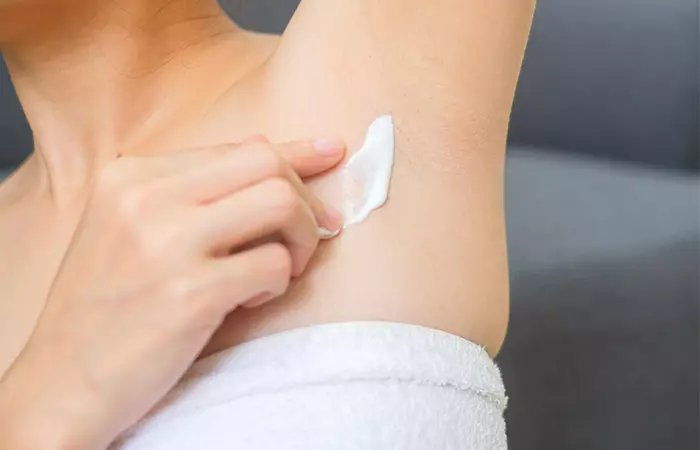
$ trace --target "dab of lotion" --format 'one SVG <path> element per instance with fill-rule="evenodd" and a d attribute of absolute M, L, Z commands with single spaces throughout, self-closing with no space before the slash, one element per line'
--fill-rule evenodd
<path fill-rule="evenodd" d="M 394 160 L 394 129 L 391 115 L 385 115 L 376 119 L 369 127 L 362 147 L 356 152 L 340 167 L 314 181 L 310 185 L 315 194 L 323 201 L 330 204 L 343 213 L 345 219 L 344 228 L 365 221 L 372 212 L 385 204 L 388 194 Z M 327 239 L 336 235 L 327 230 L 321 229 L 321 239 Z"/>

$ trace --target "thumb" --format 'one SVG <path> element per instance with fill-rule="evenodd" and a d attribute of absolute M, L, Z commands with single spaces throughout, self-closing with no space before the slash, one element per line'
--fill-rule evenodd
<path fill-rule="evenodd" d="M 313 141 L 309 140 L 304 140 L 272 145 L 273 149 L 286 161 L 301 178 L 308 177 L 319 174 L 337 165 L 344 157 L 346 148 L 344 142 L 339 139 L 318 139 Z M 259 136 L 252 139 L 261 139 Z"/>

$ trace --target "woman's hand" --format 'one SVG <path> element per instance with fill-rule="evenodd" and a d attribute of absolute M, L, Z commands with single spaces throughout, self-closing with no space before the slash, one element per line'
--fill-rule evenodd
<path fill-rule="evenodd" d="M 39 448 L 103 448 L 125 429 L 142 417 L 182 376 L 227 314 L 239 306 L 254 307 L 285 292 L 292 277 L 301 274 L 317 246 L 320 226 L 334 232 L 342 227 L 342 218 L 311 195 L 298 178 L 322 172 L 343 159 L 343 145 L 331 141 L 303 142 L 274 146 L 262 138 L 254 138 L 244 143 L 182 152 L 165 156 L 120 158 L 104 169 L 54 282 L 46 307 L 27 346 L 0 384 L 0 449 L 11 435 L 20 436 L 29 449 L 33 438 Z"/>

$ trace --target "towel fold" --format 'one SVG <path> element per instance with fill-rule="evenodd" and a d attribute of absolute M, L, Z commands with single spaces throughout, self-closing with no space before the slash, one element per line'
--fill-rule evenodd
<path fill-rule="evenodd" d="M 482 347 L 456 336 L 420 326 L 382 322 L 352 322 L 321 325 L 284 332 L 255 340 L 210 356 L 195 363 L 182 380 L 149 416 L 127 432 L 111 446 L 110 450 L 331 450 L 385 450 L 390 449 L 423 450 L 503 450 L 507 448 L 503 414 L 507 400 L 499 370 Z"/>

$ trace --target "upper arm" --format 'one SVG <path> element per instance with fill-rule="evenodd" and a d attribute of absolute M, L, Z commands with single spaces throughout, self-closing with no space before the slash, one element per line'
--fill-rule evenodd
<path fill-rule="evenodd" d="M 533 0 L 380 0 L 305 0 L 265 70 L 265 119 L 274 124 L 268 134 L 272 140 L 324 135 L 347 137 L 350 149 L 359 147 L 367 126 L 380 114 L 391 113 L 396 127 L 396 157 L 388 203 L 362 224 L 354 226 L 320 250 L 319 256 L 288 296 L 292 298 L 269 307 L 277 312 L 266 315 L 263 322 L 274 330 L 276 320 L 298 323 L 377 319 L 423 324 L 458 334 L 478 342 L 494 353 L 500 346 L 508 316 L 508 287 L 502 178 L 507 121 L 532 13 Z"/>
<path fill-rule="evenodd" d="M 400 139 L 408 141 L 405 146 L 440 147 L 411 155 L 414 159 L 426 154 L 430 162 L 452 164 L 461 157 L 456 152 L 486 148 L 503 148 L 511 104 L 534 8 L 534 0 L 432 0 L 341 0 L 330 2 L 323 0 L 304 0 L 288 30 L 279 53 L 282 58 L 289 58 L 303 71 L 302 76 L 311 80 L 312 96 L 323 96 L 341 114 L 360 114 L 367 109 L 394 113 Z M 303 90 L 303 79 L 296 85 Z"/>

